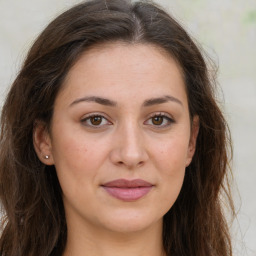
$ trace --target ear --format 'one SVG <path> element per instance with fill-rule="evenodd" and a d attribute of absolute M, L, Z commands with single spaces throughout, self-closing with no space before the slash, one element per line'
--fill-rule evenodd
<path fill-rule="evenodd" d="M 53 165 L 54 163 L 53 155 L 52 154 L 52 150 L 51 139 L 47 128 L 45 123 L 40 121 L 36 121 L 34 125 L 33 136 L 33 140 L 34 148 L 40 161 L 46 165 Z"/>
<path fill-rule="evenodd" d="M 186 164 L 186 168 L 190 164 L 194 155 L 196 147 L 196 142 L 199 131 L 199 126 L 200 126 L 199 122 L 199 118 L 196 114 L 196 116 L 194 116 L 192 121 L 191 130 L 190 139 L 188 148 Z"/>

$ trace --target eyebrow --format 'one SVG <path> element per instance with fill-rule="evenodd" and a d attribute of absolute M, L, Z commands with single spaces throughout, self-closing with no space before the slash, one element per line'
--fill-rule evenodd
<path fill-rule="evenodd" d="M 182 106 L 183 106 L 182 102 L 178 99 L 172 96 L 166 95 L 168 96 L 159 97 L 146 100 L 143 104 L 144 107 L 146 107 L 158 104 L 162 104 L 167 102 L 170 101 L 180 104 Z"/>
<path fill-rule="evenodd" d="M 105 98 L 95 96 L 91 96 L 87 97 L 79 98 L 74 101 L 69 105 L 72 106 L 81 102 L 95 102 L 102 105 L 108 106 L 112 106 L 112 107 L 117 105 L 117 103 L 111 100 Z"/>
<path fill-rule="evenodd" d="M 71 106 L 75 105 L 81 102 L 94 102 L 102 105 L 114 107 L 117 106 L 117 102 L 101 97 L 93 96 L 90 96 L 86 97 L 78 98 L 69 105 Z M 167 96 L 152 98 L 144 101 L 143 105 L 141 106 L 146 107 L 165 103 L 171 101 L 179 104 L 182 106 L 183 106 L 182 102 L 178 99 L 172 96 L 167 95 Z"/>

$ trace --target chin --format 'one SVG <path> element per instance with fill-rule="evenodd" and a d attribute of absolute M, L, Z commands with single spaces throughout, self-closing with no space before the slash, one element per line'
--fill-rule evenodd
<path fill-rule="evenodd" d="M 117 214 L 112 214 L 111 218 L 105 218 L 109 216 L 105 216 L 104 220 L 101 220 L 105 222 L 101 224 L 106 227 L 106 229 L 113 231 L 111 232 L 126 233 L 130 233 L 139 232 L 152 227 L 158 225 L 162 227 L 163 216 L 162 218 L 162 216 L 158 217 L 158 218 L 148 211 L 148 214 L 136 211 L 131 211 L 123 210 L 125 211 L 121 211 Z"/>

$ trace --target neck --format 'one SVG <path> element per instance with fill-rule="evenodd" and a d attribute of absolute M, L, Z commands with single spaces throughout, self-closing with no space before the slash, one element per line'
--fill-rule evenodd
<path fill-rule="evenodd" d="M 162 243 L 162 222 L 154 225 L 147 229 L 134 232 L 115 232 L 108 230 L 98 230 L 92 229 L 87 226 L 86 229 L 81 229 L 81 225 L 79 229 L 68 225 L 68 232 L 67 243 L 65 251 L 63 256 L 83 256 L 87 255 L 94 256 L 120 256 L 120 252 L 122 252 L 122 256 L 129 256 L 133 255 L 140 256 L 165 256 Z"/>

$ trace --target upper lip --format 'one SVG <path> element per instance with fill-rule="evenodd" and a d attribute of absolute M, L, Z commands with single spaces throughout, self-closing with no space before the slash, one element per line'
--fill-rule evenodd
<path fill-rule="evenodd" d="M 153 186 L 152 184 L 144 180 L 140 179 L 129 180 L 123 179 L 118 179 L 106 183 L 101 186 L 108 187 L 126 188 L 149 187 Z"/>

